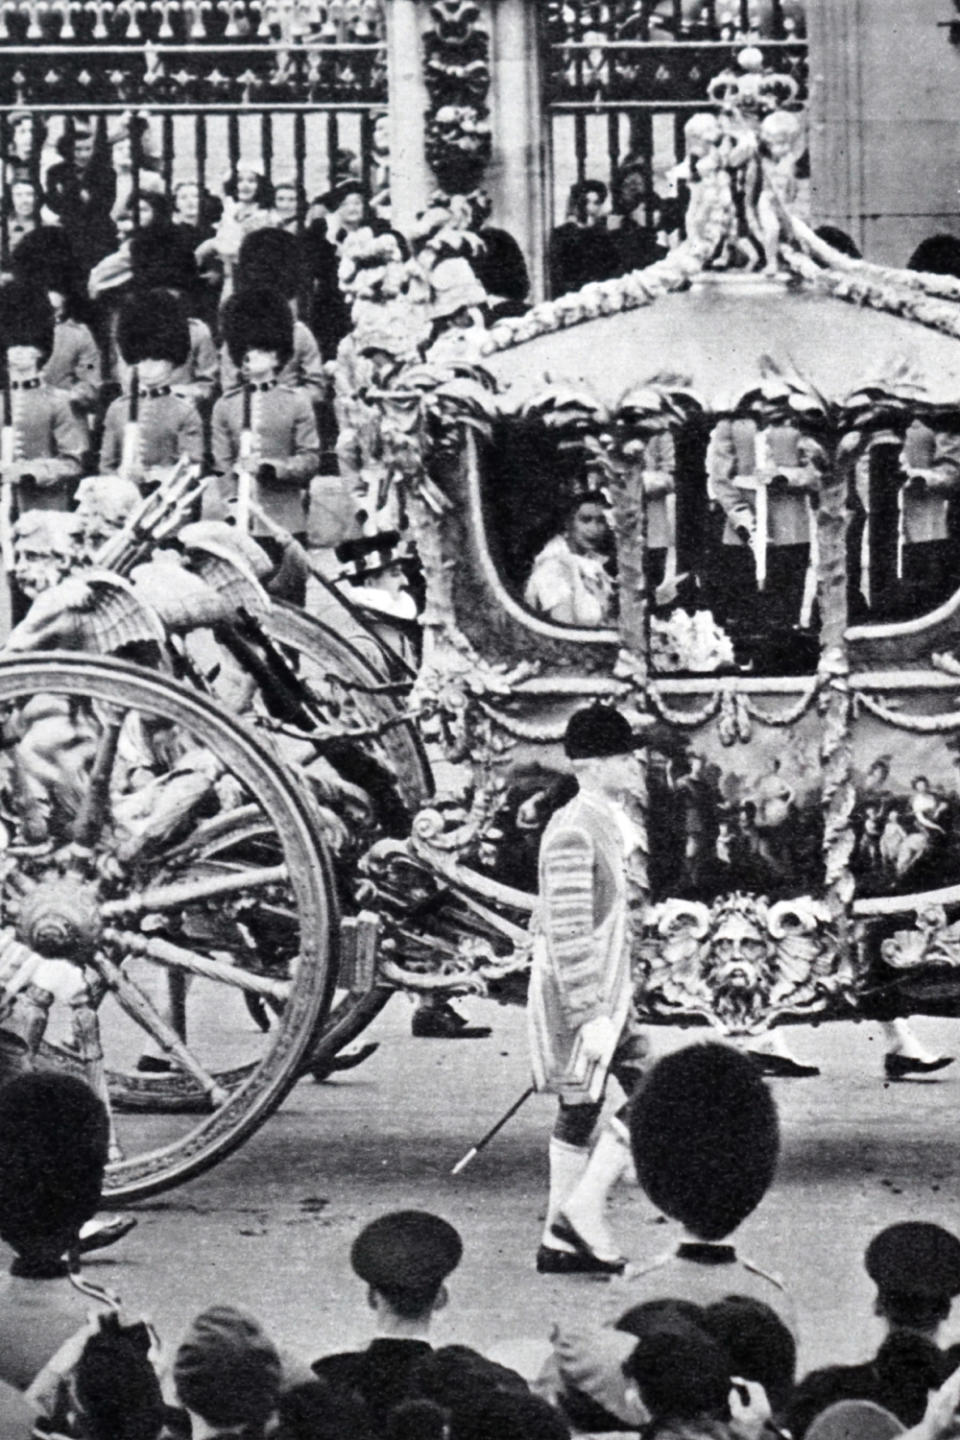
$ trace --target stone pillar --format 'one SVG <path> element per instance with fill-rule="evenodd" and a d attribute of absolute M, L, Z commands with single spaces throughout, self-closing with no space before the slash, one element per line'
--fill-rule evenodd
<path fill-rule="evenodd" d="M 420 0 L 385 0 L 387 27 L 389 105 L 391 128 L 390 180 L 393 225 L 402 233 L 409 234 L 419 211 L 425 207 L 435 182 L 425 157 L 425 118 L 429 103 L 423 72 L 423 31 L 429 19 L 429 7 Z"/>
<path fill-rule="evenodd" d="M 811 206 L 815 224 L 831 224 L 847 231 L 860 248 L 863 244 L 864 177 L 863 172 L 863 115 L 860 62 L 861 0 L 807 0 L 807 22 L 809 50 Z"/>
<path fill-rule="evenodd" d="M 945 232 L 960 236 L 960 164 L 956 98 L 960 81 L 960 46 L 950 40 L 951 5 L 933 0 L 806 0 L 809 41 L 812 197 L 815 222 L 836 224 L 848 231 L 869 260 L 903 266 L 923 237 Z"/>
<path fill-rule="evenodd" d="M 493 200 L 492 223 L 510 232 L 517 240 L 527 262 L 534 299 L 543 299 L 547 184 L 546 148 L 542 111 L 541 56 L 538 29 L 539 0 L 489 0 L 489 24 L 491 39 L 491 88 L 489 98 L 494 151 L 485 181 Z"/>

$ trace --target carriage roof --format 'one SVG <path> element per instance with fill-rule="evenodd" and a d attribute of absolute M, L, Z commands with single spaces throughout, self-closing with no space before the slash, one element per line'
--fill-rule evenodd
<path fill-rule="evenodd" d="M 486 363 L 503 390 L 503 409 L 523 408 L 549 385 L 574 385 L 613 409 L 626 390 L 667 371 L 692 392 L 704 409 L 715 414 L 730 410 L 758 383 L 765 356 L 781 371 L 797 373 L 829 399 L 839 401 L 863 385 L 881 383 L 899 368 L 916 388 L 917 398 L 933 406 L 960 405 L 960 286 L 954 280 L 849 261 L 822 248 L 830 263 L 797 250 L 787 277 L 702 270 L 686 256 L 675 256 L 621 280 L 605 282 L 539 307 L 530 315 L 495 327 Z"/>

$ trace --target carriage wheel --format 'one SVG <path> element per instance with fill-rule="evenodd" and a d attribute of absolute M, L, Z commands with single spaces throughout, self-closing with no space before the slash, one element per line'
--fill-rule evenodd
<path fill-rule="evenodd" d="M 210 702 L 162 677 L 120 662 L 79 655 L 43 655 L 0 661 L 0 795 L 5 843 L 0 863 L 0 1051 L 81 1074 L 108 1105 L 112 1138 L 105 1193 L 115 1203 L 145 1197 L 202 1172 L 243 1142 L 282 1101 L 332 999 L 338 918 L 335 885 L 313 814 L 294 777 L 253 732 L 220 713 Z M 252 995 L 278 1005 L 278 1015 L 266 1035 L 252 1023 L 245 1001 Z"/>
<path fill-rule="evenodd" d="M 407 720 L 396 724 L 403 698 L 381 690 L 388 678 L 372 654 L 370 658 L 329 626 L 290 606 L 275 605 L 267 624 L 268 633 L 292 657 L 299 675 L 318 699 L 320 709 L 331 724 L 372 729 L 388 726 L 373 741 L 367 742 L 368 751 L 395 774 L 397 798 L 404 813 L 404 836 L 408 831 L 407 823 L 426 802 L 434 789 L 429 763 L 414 722 Z M 383 1009 L 393 991 L 377 989 L 361 993 L 340 989 L 318 1027 L 313 1042 L 300 1070 L 322 1080 L 338 1053 L 357 1038 Z M 344 863 L 337 864 L 342 908 L 349 910 L 356 879 L 349 856 Z"/>

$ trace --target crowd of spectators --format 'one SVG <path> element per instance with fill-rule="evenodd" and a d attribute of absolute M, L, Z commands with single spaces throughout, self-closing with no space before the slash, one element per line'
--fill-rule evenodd
<path fill-rule="evenodd" d="M 491 1357 L 464 1343 L 439 1344 L 433 1318 L 448 1305 L 455 1311 L 446 1329 L 457 1331 L 454 1277 L 465 1251 L 461 1235 L 446 1219 L 421 1209 L 384 1213 L 355 1235 L 349 1258 L 371 1316 L 372 1341 L 360 1350 L 297 1355 L 281 1351 L 254 1316 L 221 1301 L 184 1320 L 184 1337 L 158 1337 L 150 1324 L 84 1277 L 78 1261 L 79 1229 L 99 1207 L 108 1136 L 104 1106 L 83 1082 L 62 1074 L 19 1074 L 0 1087 L 0 1235 L 12 1252 L 11 1272 L 0 1282 L 0 1415 L 5 1435 L 56 1434 L 90 1440 L 262 1440 L 561 1440 L 572 1435 L 634 1434 L 648 1440 L 876 1440 L 904 1432 L 913 1440 L 945 1440 L 956 1433 L 960 1352 L 940 1345 L 940 1333 L 960 1286 L 960 1239 L 933 1222 L 911 1220 L 890 1226 L 871 1239 L 864 1258 L 887 1334 L 874 1357 L 797 1376 L 798 1317 L 785 1284 L 738 1252 L 735 1233 L 774 1182 L 779 1148 L 778 1118 L 772 1095 L 748 1056 L 712 1041 L 675 1051 L 655 1063 L 630 1108 L 629 1127 L 637 1178 L 651 1203 L 681 1227 L 680 1242 L 664 1255 L 629 1265 L 600 1290 L 584 1291 L 576 1324 L 552 1325 L 545 1306 L 543 1337 L 505 1337 Z"/>

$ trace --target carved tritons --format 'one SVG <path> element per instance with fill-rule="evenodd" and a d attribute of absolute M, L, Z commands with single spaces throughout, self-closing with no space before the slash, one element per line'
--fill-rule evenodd
<path fill-rule="evenodd" d="M 643 930 L 634 949 L 636 1000 L 640 1014 L 662 1019 L 672 1015 L 701 1014 L 729 1035 L 756 1035 L 784 1016 L 815 1014 L 836 1003 L 852 1000 L 856 976 L 852 962 L 844 955 L 827 907 L 807 896 L 771 904 L 764 898 L 737 893 L 719 898 L 712 906 L 694 901 L 668 900 L 647 911 Z"/>
<path fill-rule="evenodd" d="M 933 905 L 917 911 L 915 928 L 898 931 L 881 943 L 881 955 L 885 964 L 900 970 L 933 967 L 960 968 L 960 920 L 948 925 L 945 910 L 940 906 Z"/>

